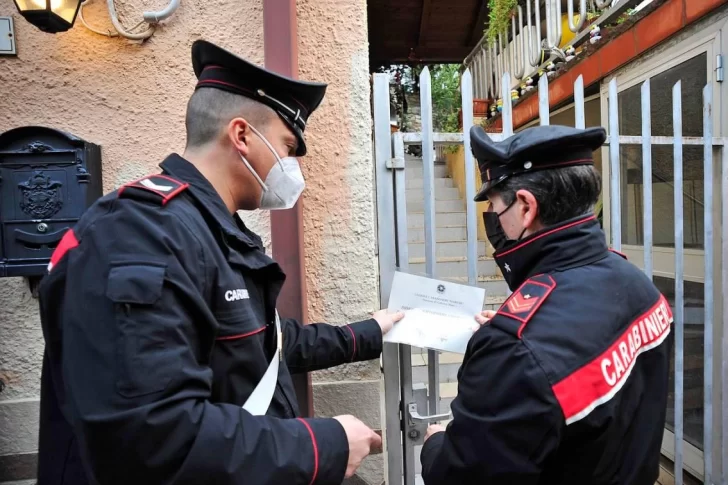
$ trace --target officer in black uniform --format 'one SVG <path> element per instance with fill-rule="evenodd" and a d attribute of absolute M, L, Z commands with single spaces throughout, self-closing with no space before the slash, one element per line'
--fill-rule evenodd
<path fill-rule="evenodd" d="M 162 173 L 145 177 L 99 199 L 59 243 L 39 292 L 46 349 L 42 379 L 39 484 L 159 485 L 164 484 L 338 484 L 355 471 L 372 446 L 380 445 L 380 437 L 352 415 L 326 419 L 301 419 L 290 375 L 379 357 L 383 336 L 401 316 L 379 311 L 372 319 L 342 327 L 324 324 L 303 325 L 291 319 L 278 319 L 275 302 L 286 277 L 276 263 L 265 254 L 260 238 L 245 227 L 236 210 L 292 208 L 305 184 L 296 157 L 306 155 L 304 132 L 308 118 L 322 101 L 326 85 L 290 80 L 253 65 L 206 41 L 197 41 L 192 48 L 192 61 L 199 83 L 187 106 L 187 145 L 183 156 L 172 154 L 162 162 Z"/>
<path fill-rule="evenodd" d="M 621 255 L 610 251 L 592 210 L 600 193 L 600 177 L 593 167 L 593 152 L 606 140 L 603 128 L 580 129 L 558 126 L 529 128 L 499 143 L 493 143 L 479 126 L 471 129 L 472 146 L 484 183 L 475 200 L 491 202 L 484 218 L 488 237 L 495 249 L 494 257 L 513 293 L 497 312 L 479 315 L 479 323 L 490 320 L 471 337 L 458 378 L 458 394 L 452 405 L 453 418 L 447 427 L 431 426 L 421 456 L 425 484 L 653 485 L 658 477 L 658 463 L 666 413 L 672 312 L 667 301 L 644 274 Z"/>

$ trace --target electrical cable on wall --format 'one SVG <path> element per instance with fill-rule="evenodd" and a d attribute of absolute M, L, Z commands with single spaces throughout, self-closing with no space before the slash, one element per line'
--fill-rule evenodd
<path fill-rule="evenodd" d="M 130 29 L 125 28 L 120 22 L 116 11 L 115 0 L 107 0 L 107 6 L 109 14 L 114 30 L 103 31 L 88 24 L 83 14 L 83 8 L 93 0 L 84 0 L 80 6 L 78 17 L 86 28 L 92 32 L 109 37 L 116 37 L 121 36 L 134 41 L 143 41 L 151 37 L 154 33 L 158 23 L 168 18 L 176 11 L 179 6 L 180 0 L 172 0 L 164 10 L 143 12 L 143 20 Z M 135 31 L 146 24 L 146 30 L 139 32 Z"/>

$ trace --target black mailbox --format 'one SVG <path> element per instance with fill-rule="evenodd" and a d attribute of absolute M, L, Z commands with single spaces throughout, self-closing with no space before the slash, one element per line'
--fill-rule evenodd
<path fill-rule="evenodd" d="M 101 156 L 100 147 L 64 132 L 44 127 L 27 126 L 10 130 L 0 135 L 0 277 L 9 276 L 39 277 L 45 274 L 53 251 L 66 231 L 74 225 L 89 205 L 102 195 Z"/>

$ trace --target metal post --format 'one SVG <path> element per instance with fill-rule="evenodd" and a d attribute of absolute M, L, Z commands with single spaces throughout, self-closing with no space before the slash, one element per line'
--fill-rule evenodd
<path fill-rule="evenodd" d="M 681 84 L 679 80 L 673 87 L 673 115 L 674 141 L 674 195 L 675 267 L 675 348 L 675 380 L 674 404 L 675 456 L 675 485 L 683 485 L 683 426 L 684 328 L 684 241 L 683 226 L 684 222 L 683 201 L 683 160 L 681 94 Z"/>
<path fill-rule="evenodd" d="M 584 87 L 583 76 L 579 75 L 574 85 L 574 95 L 575 117 L 575 128 L 585 129 L 585 110 Z"/>
<path fill-rule="evenodd" d="M 721 176 L 722 182 L 721 186 L 722 224 L 722 248 L 721 257 L 722 279 L 721 284 L 722 296 L 721 300 L 722 304 L 722 401 L 722 484 L 728 485 L 728 146 L 724 145 L 720 148 L 722 153 L 721 162 Z"/>
<path fill-rule="evenodd" d="M 650 280 L 652 280 L 653 274 L 652 257 L 653 235 L 653 219 L 652 172 L 651 143 L 651 104 L 650 81 L 648 78 L 643 84 L 641 88 L 642 130 L 642 157 L 643 179 L 643 199 L 644 212 L 643 235 L 644 263 L 644 271 Z"/>
<path fill-rule="evenodd" d="M 502 78 L 502 88 L 504 92 L 503 98 L 502 127 L 504 137 L 512 136 L 513 132 L 513 108 L 510 93 L 511 77 L 509 72 L 504 72 Z"/>
<path fill-rule="evenodd" d="M 424 170 L 424 208 L 426 272 L 428 277 L 436 278 L 436 221 L 434 183 L 434 163 L 432 150 L 433 142 L 432 106 L 431 89 L 431 79 L 429 69 L 426 67 L 421 74 L 420 80 L 422 138 L 422 150 Z M 428 349 L 429 412 L 433 414 L 437 413 L 439 401 L 439 363 L 438 352 Z"/>
<path fill-rule="evenodd" d="M 549 89 L 548 84 L 548 78 L 545 72 L 539 79 L 539 84 L 538 88 L 539 92 L 539 111 L 540 125 L 545 126 L 549 125 L 549 98 L 548 93 Z"/>
<path fill-rule="evenodd" d="M 713 155 L 712 136 L 713 132 L 712 119 L 712 83 L 708 83 L 703 90 L 704 178 L 704 294 L 704 415 L 704 481 L 709 484 L 713 483 L 713 341 L 714 297 L 713 278 L 714 272 L 713 259 L 713 166 L 712 159 Z"/>
<path fill-rule="evenodd" d="M 389 78 L 387 74 L 374 74 L 374 109 L 375 151 L 375 168 L 377 205 L 379 269 L 380 277 L 380 300 L 382 308 L 387 306 L 396 264 L 395 244 L 394 193 L 394 179 L 387 166 L 392 154 L 389 121 L 390 117 Z M 386 344 L 383 350 L 382 361 L 384 372 L 385 402 L 385 441 L 387 457 L 387 468 L 388 484 L 399 485 L 403 476 L 402 467 L 402 448 L 400 420 L 398 410 L 400 406 L 399 357 L 397 346 Z M 404 174 L 402 174 L 402 183 L 404 188 Z"/>
<path fill-rule="evenodd" d="M 612 243 L 612 248 L 617 251 L 621 251 L 621 201 L 620 196 L 621 176 L 619 160 L 620 155 L 619 151 L 619 129 L 618 106 L 618 95 L 616 79 L 612 79 L 609 84 L 609 113 L 610 161 L 610 208 Z"/>
<path fill-rule="evenodd" d="M 471 87 L 472 79 L 467 69 L 462 77 L 461 84 L 462 100 L 464 157 L 466 207 L 467 239 L 467 252 L 468 284 L 473 286 L 477 284 L 478 243 L 477 234 L 476 207 L 474 201 L 475 191 L 475 169 L 469 133 L 473 123 L 473 112 L 472 91 Z"/>

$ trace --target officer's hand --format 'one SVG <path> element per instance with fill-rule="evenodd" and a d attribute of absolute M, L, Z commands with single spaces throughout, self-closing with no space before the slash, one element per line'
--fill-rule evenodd
<path fill-rule="evenodd" d="M 430 426 L 429 424 L 424 440 L 425 442 L 433 435 L 440 432 L 445 432 L 446 430 L 447 429 L 443 426 L 438 424 L 431 424 Z"/>
<path fill-rule="evenodd" d="M 475 319 L 478 323 L 481 326 L 487 323 L 488 321 L 496 316 L 496 312 L 491 310 L 485 310 L 487 311 L 483 311 L 475 316 Z"/>
<path fill-rule="evenodd" d="M 347 436 L 349 447 L 349 455 L 345 478 L 352 477 L 361 464 L 364 458 L 369 455 L 372 448 L 380 448 L 382 445 L 381 437 L 362 422 L 354 416 L 347 415 L 343 416 L 338 416 L 334 418 L 342 425 Z"/>
<path fill-rule="evenodd" d="M 389 313 L 388 310 L 379 310 L 373 314 L 373 318 L 378 322 L 383 334 L 384 335 L 390 331 L 393 327 L 395 323 L 399 322 L 404 316 L 404 312 Z"/>

